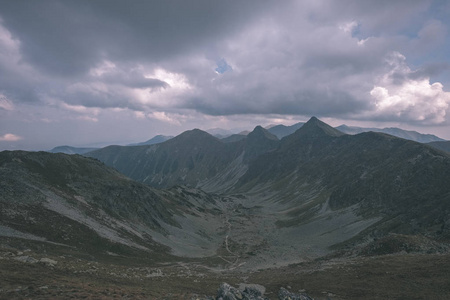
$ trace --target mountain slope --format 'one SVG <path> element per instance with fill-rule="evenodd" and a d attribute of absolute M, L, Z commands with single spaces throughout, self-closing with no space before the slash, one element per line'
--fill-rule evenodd
<path fill-rule="evenodd" d="M 233 188 L 234 185 L 247 170 L 248 164 L 262 154 L 275 150 L 279 144 L 278 138 L 260 126 L 258 126 L 246 136 L 234 142 L 227 142 L 227 148 L 239 155 L 231 161 L 213 177 L 209 177 L 199 181 L 197 186 L 206 191 L 211 192 L 219 192 L 223 193 Z"/>
<path fill-rule="evenodd" d="M 221 139 L 221 141 L 226 142 L 224 143 L 236 142 L 242 140 L 246 138 L 246 135 L 242 134 L 233 134 L 229 136 Z"/>
<path fill-rule="evenodd" d="M 34 153 L 18 151 L 14 152 L 0 152 L 0 165 L 1 187 L 0 203 L 2 208 L 2 225 L 49 241 L 92 250 L 105 251 L 109 248 L 132 248 L 142 250 L 152 249 L 156 244 L 150 239 L 145 237 L 139 227 L 162 232 L 161 222 L 176 224 L 171 218 L 172 213 L 167 210 L 164 200 L 147 186 L 132 182 L 124 176 L 96 161 L 76 155 L 54 154 L 40 152 Z M 85 232 L 85 237 L 80 236 L 80 232 Z"/>
<path fill-rule="evenodd" d="M 276 137 L 258 125 L 254 130 L 242 139 L 227 143 L 220 140 L 203 131 L 196 129 L 185 132 L 172 139 L 160 144 L 148 146 L 131 147 L 111 146 L 88 153 L 87 156 L 96 158 L 108 165 L 115 168 L 127 176 L 155 187 L 170 187 L 178 184 L 203 187 L 209 191 L 223 190 L 222 184 L 228 186 L 240 176 L 246 169 L 247 163 L 261 154 L 276 148 L 279 142 Z M 224 180 L 218 180 L 217 174 Z"/>
<path fill-rule="evenodd" d="M 144 142 L 127 145 L 130 146 L 136 146 L 149 145 L 158 144 L 166 141 L 174 137 L 172 136 L 158 135 Z"/>
<path fill-rule="evenodd" d="M 278 146 L 279 142 L 278 138 L 267 130 L 261 127 L 262 126 L 257 126 L 253 131 L 248 134 L 245 140 L 245 144 L 244 149 L 245 153 L 244 157 L 244 161 L 247 162 L 258 157 L 260 155 L 275 149 Z"/>
<path fill-rule="evenodd" d="M 0 154 L 0 238 L 19 238 L 47 243 L 54 243 L 93 255 L 114 253 L 114 255 L 147 256 L 150 252 L 155 259 L 164 260 L 170 258 L 172 254 L 187 256 L 198 256 L 213 255 L 223 240 L 222 235 L 214 234 L 222 224 L 220 219 L 216 221 L 218 212 L 218 198 L 199 191 L 179 187 L 169 190 L 159 191 L 130 179 L 96 160 L 76 155 L 54 154 L 43 152 L 5 151 Z"/>
<path fill-rule="evenodd" d="M 224 168 L 240 154 L 241 149 L 235 149 L 234 145 L 224 143 L 207 133 L 198 129 L 194 129 L 183 133 L 163 143 L 154 145 L 146 146 L 123 147 L 117 146 L 112 146 L 97 150 L 86 154 L 87 156 L 96 158 L 102 161 L 106 164 L 115 168 L 127 176 L 155 187 L 168 187 L 180 184 L 196 186 L 199 181 L 215 175 Z"/>
<path fill-rule="evenodd" d="M 146 147 L 126 147 L 97 150 L 92 155 L 115 167 L 128 176 L 151 185 L 163 187 L 185 184 L 201 188 L 208 192 L 239 193 L 249 196 L 253 205 L 271 206 L 271 211 L 279 214 L 272 220 L 281 228 L 291 228 L 290 234 L 310 234 L 313 241 L 317 242 L 317 232 L 303 232 L 303 225 L 320 223 L 322 235 L 337 225 L 324 218 L 340 219 L 342 231 L 339 238 L 331 238 L 322 246 L 327 247 L 360 234 L 378 232 L 381 236 L 391 231 L 403 234 L 424 234 L 432 231 L 434 236 L 448 237 L 450 202 L 449 198 L 450 188 L 446 183 L 450 178 L 449 156 L 428 146 L 381 133 L 369 132 L 349 136 L 313 117 L 295 132 L 279 141 L 265 129 L 257 126 L 245 139 L 235 142 L 225 143 L 199 130 L 188 131 L 162 144 Z"/>
<path fill-rule="evenodd" d="M 431 146 L 433 146 L 432 147 L 443 151 L 448 152 L 450 153 L 450 141 L 438 141 L 434 142 L 431 142 L 427 144 Z"/>
<path fill-rule="evenodd" d="M 236 192 L 252 192 L 258 195 L 270 192 L 274 194 L 273 200 L 280 201 L 290 207 L 287 219 L 277 223 L 281 226 L 295 226 L 313 221 L 326 211 L 342 211 L 350 209 L 362 220 L 377 219 L 377 224 L 372 231 L 382 235 L 391 232 L 411 234 L 430 234 L 434 236 L 449 237 L 450 221 L 450 186 L 445 182 L 450 182 L 450 157 L 425 145 L 383 134 L 371 132 L 354 135 L 343 135 L 341 132 L 313 118 L 292 135 L 282 139 L 280 147 L 275 151 L 264 154 L 250 164 L 248 171 L 236 184 Z"/>

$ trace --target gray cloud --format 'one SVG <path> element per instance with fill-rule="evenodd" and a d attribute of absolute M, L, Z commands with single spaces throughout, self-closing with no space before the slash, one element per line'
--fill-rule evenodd
<path fill-rule="evenodd" d="M 2 2 L 0 6 L 2 18 L 6 26 L 22 43 L 22 51 L 26 60 L 46 72 L 67 76 L 72 76 L 84 73 L 99 60 L 104 59 L 127 61 L 142 60 L 156 62 L 190 51 L 194 48 L 207 44 L 239 29 L 242 25 L 270 5 L 275 4 L 265 1 L 213 1 L 136 1 L 131 2 L 117 1 L 57 1 L 47 0 L 36 2 L 19 1 Z"/>
<path fill-rule="evenodd" d="M 55 0 L 27 1 L 0 1 L 0 97 L 6 98 L 10 117 L 26 103 L 66 115 L 73 115 L 73 120 L 101 121 L 104 111 L 116 113 L 118 117 L 159 120 L 182 126 L 203 116 L 220 116 L 231 119 L 234 115 L 271 116 L 315 116 L 344 119 L 404 122 L 418 124 L 447 124 L 449 112 L 448 87 L 450 83 L 448 26 L 445 2 L 428 0 L 370 1 L 347 0 L 339 1 L 209 1 L 205 0 L 185 1 L 59 1 Z M 404 58 L 401 62 L 388 60 L 394 52 Z M 52 121 L 52 114 L 41 111 L 45 120 Z M 438 78 L 442 84 L 433 85 Z"/>
<path fill-rule="evenodd" d="M 420 79 L 426 77 L 433 77 L 441 74 L 450 70 L 450 62 L 445 62 L 441 63 L 429 63 L 424 65 L 419 69 L 416 70 L 409 75 L 409 78 L 414 79 Z"/>

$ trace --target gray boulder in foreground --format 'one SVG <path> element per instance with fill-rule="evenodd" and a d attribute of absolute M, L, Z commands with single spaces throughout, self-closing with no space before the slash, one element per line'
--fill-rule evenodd
<path fill-rule="evenodd" d="M 312 300 L 314 299 L 305 294 L 297 294 L 289 292 L 289 291 L 282 287 L 279 292 L 278 294 L 278 298 L 281 300 Z"/>
<path fill-rule="evenodd" d="M 242 291 L 226 283 L 222 283 L 219 288 L 217 295 L 216 300 L 268 300 L 268 298 L 263 297 L 262 293 L 261 293 L 260 289 L 255 288 L 250 286 L 246 286 L 244 290 Z"/>

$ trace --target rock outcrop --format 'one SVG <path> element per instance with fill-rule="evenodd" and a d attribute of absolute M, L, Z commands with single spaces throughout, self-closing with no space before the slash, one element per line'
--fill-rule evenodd
<path fill-rule="evenodd" d="M 282 300 L 313 300 L 313 298 L 312 298 L 307 295 L 303 293 L 299 294 L 297 294 L 290 292 L 286 289 L 282 287 L 279 291 L 278 296 L 279 299 Z"/>
<path fill-rule="evenodd" d="M 222 283 L 219 288 L 216 297 L 208 297 L 203 300 L 213 300 L 211 299 L 220 300 L 268 300 L 271 299 L 264 296 L 265 288 L 259 285 L 241 285 L 239 289 L 232 286 L 227 283 Z M 278 299 L 283 300 L 312 300 L 314 299 L 303 293 L 299 294 L 293 293 L 284 288 L 281 288 L 278 294 Z"/>

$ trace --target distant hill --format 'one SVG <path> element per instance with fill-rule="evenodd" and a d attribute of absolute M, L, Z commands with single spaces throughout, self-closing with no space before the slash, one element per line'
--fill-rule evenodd
<path fill-rule="evenodd" d="M 98 149 L 100 148 L 90 148 L 86 147 L 84 148 L 80 147 L 64 146 L 58 146 L 48 151 L 48 152 L 55 153 L 74 154 L 84 154 L 91 151 Z"/>
<path fill-rule="evenodd" d="M 173 138 L 173 136 L 157 135 L 156 136 L 144 142 L 138 143 L 129 144 L 128 146 L 134 146 L 151 145 L 161 143 Z"/>
<path fill-rule="evenodd" d="M 341 125 L 335 128 L 347 134 L 355 134 L 372 131 L 375 132 L 380 132 L 392 135 L 398 137 L 418 142 L 422 143 L 426 143 L 438 141 L 444 141 L 444 140 L 434 135 L 430 134 L 425 134 L 419 133 L 415 131 L 409 131 L 398 128 L 382 128 L 384 129 L 376 128 L 367 128 L 351 126 Z"/>

